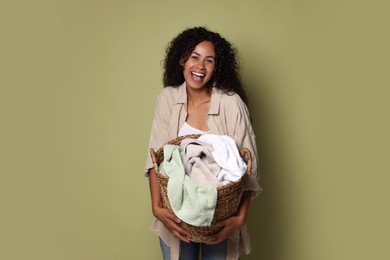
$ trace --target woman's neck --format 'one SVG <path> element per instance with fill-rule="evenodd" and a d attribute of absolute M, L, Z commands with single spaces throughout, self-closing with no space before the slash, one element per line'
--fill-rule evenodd
<path fill-rule="evenodd" d="M 188 102 L 195 106 L 195 107 L 204 103 L 206 103 L 210 101 L 211 99 L 211 93 L 212 89 L 210 88 L 197 89 L 193 89 L 187 88 L 187 96 Z"/>

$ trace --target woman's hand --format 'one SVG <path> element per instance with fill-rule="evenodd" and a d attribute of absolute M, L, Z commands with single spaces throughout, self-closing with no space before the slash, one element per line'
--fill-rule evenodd
<path fill-rule="evenodd" d="M 207 237 L 206 237 L 205 241 L 211 241 L 206 243 L 212 245 L 220 243 L 224 241 L 236 231 L 242 227 L 245 223 L 245 222 L 241 217 L 237 216 L 233 216 L 223 221 L 219 222 L 214 225 L 219 226 L 223 226 L 222 230 L 217 233 Z"/>
<path fill-rule="evenodd" d="M 154 168 L 149 171 L 149 183 L 151 195 L 153 215 L 160 221 L 162 222 L 165 227 L 169 230 L 172 235 L 180 240 L 188 243 L 190 242 L 188 238 L 190 235 L 189 233 L 178 225 L 182 221 L 167 209 L 162 207 L 162 201 L 159 184 L 158 184 L 155 170 Z"/>
<path fill-rule="evenodd" d="M 245 224 L 248 213 L 250 201 L 252 196 L 252 191 L 247 191 L 243 193 L 237 215 L 231 217 L 215 224 L 216 226 L 219 225 L 223 227 L 222 230 L 215 234 L 206 237 L 206 241 L 211 241 L 206 244 L 214 245 L 212 244 L 217 244 L 225 240 L 230 236 L 236 231 L 238 230 Z"/>
<path fill-rule="evenodd" d="M 172 235 L 177 238 L 184 242 L 188 243 L 191 241 L 187 238 L 191 235 L 189 233 L 178 225 L 178 224 L 182 221 L 178 218 L 166 208 L 158 207 L 159 208 L 153 210 L 153 213 L 156 218 L 162 222 L 167 230 L 169 230 Z"/>

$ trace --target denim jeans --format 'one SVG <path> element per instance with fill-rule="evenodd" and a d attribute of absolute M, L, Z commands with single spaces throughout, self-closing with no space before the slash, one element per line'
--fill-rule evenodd
<path fill-rule="evenodd" d="M 180 242 L 180 255 L 179 260 L 198 260 L 200 252 L 202 256 L 202 260 L 226 260 L 227 244 L 227 240 L 215 245 L 210 245 L 202 243 L 197 243 L 189 242 L 191 243 Z M 162 252 L 164 260 L 170 260 L 170 248 L 163 242 L 160 237 L 160 245 Z"/>

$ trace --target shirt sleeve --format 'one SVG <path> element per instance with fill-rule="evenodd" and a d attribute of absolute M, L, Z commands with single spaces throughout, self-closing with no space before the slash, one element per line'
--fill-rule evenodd
<path fill-rule="evenodd" d="M 152 147 L 155 151 L 165 144 L 168 140 L 168 129 L 171 116 L 172 108 L 172 97 L 165 87 L 160 93 L 157 98 L 156 104 L 152 126 L 150 136 L 149 144 L 147 152 L 147 158 L 144 170 L 144 174 L 147 178 L 149 175 L 149 171 L 153 166 L 152 160 L 149 152 Z"/>
<path fill-rule="evenodd" d="M 229 120 L 226 120 L 228 125 L 228 130 L 232 132 L 230 134 L 237 143 L 238 148 L 246 148 L 250 150 L 252 157 L 252 166 L 251 173 L 248 178 L 243 191 L 249 190 L 253 191 L 253 198 L 263 191 L 259 183 L 258 158 L 257 150 L 256 141 L 255 135 L 252 126 L 249 111 L 246 105 L 236 93 L 235 95 L 231 96 L 229 104 L 227 104 L 226 109 L 229 110 L 226 114 L 229 115 Z"/>

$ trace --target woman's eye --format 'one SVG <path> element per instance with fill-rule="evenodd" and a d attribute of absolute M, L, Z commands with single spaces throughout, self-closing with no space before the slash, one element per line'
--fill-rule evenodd
<path fill-rule="evenodd" d="M 196 56 L 191 56 L 191 59 L 197 60 L 199 58 Z"/>

